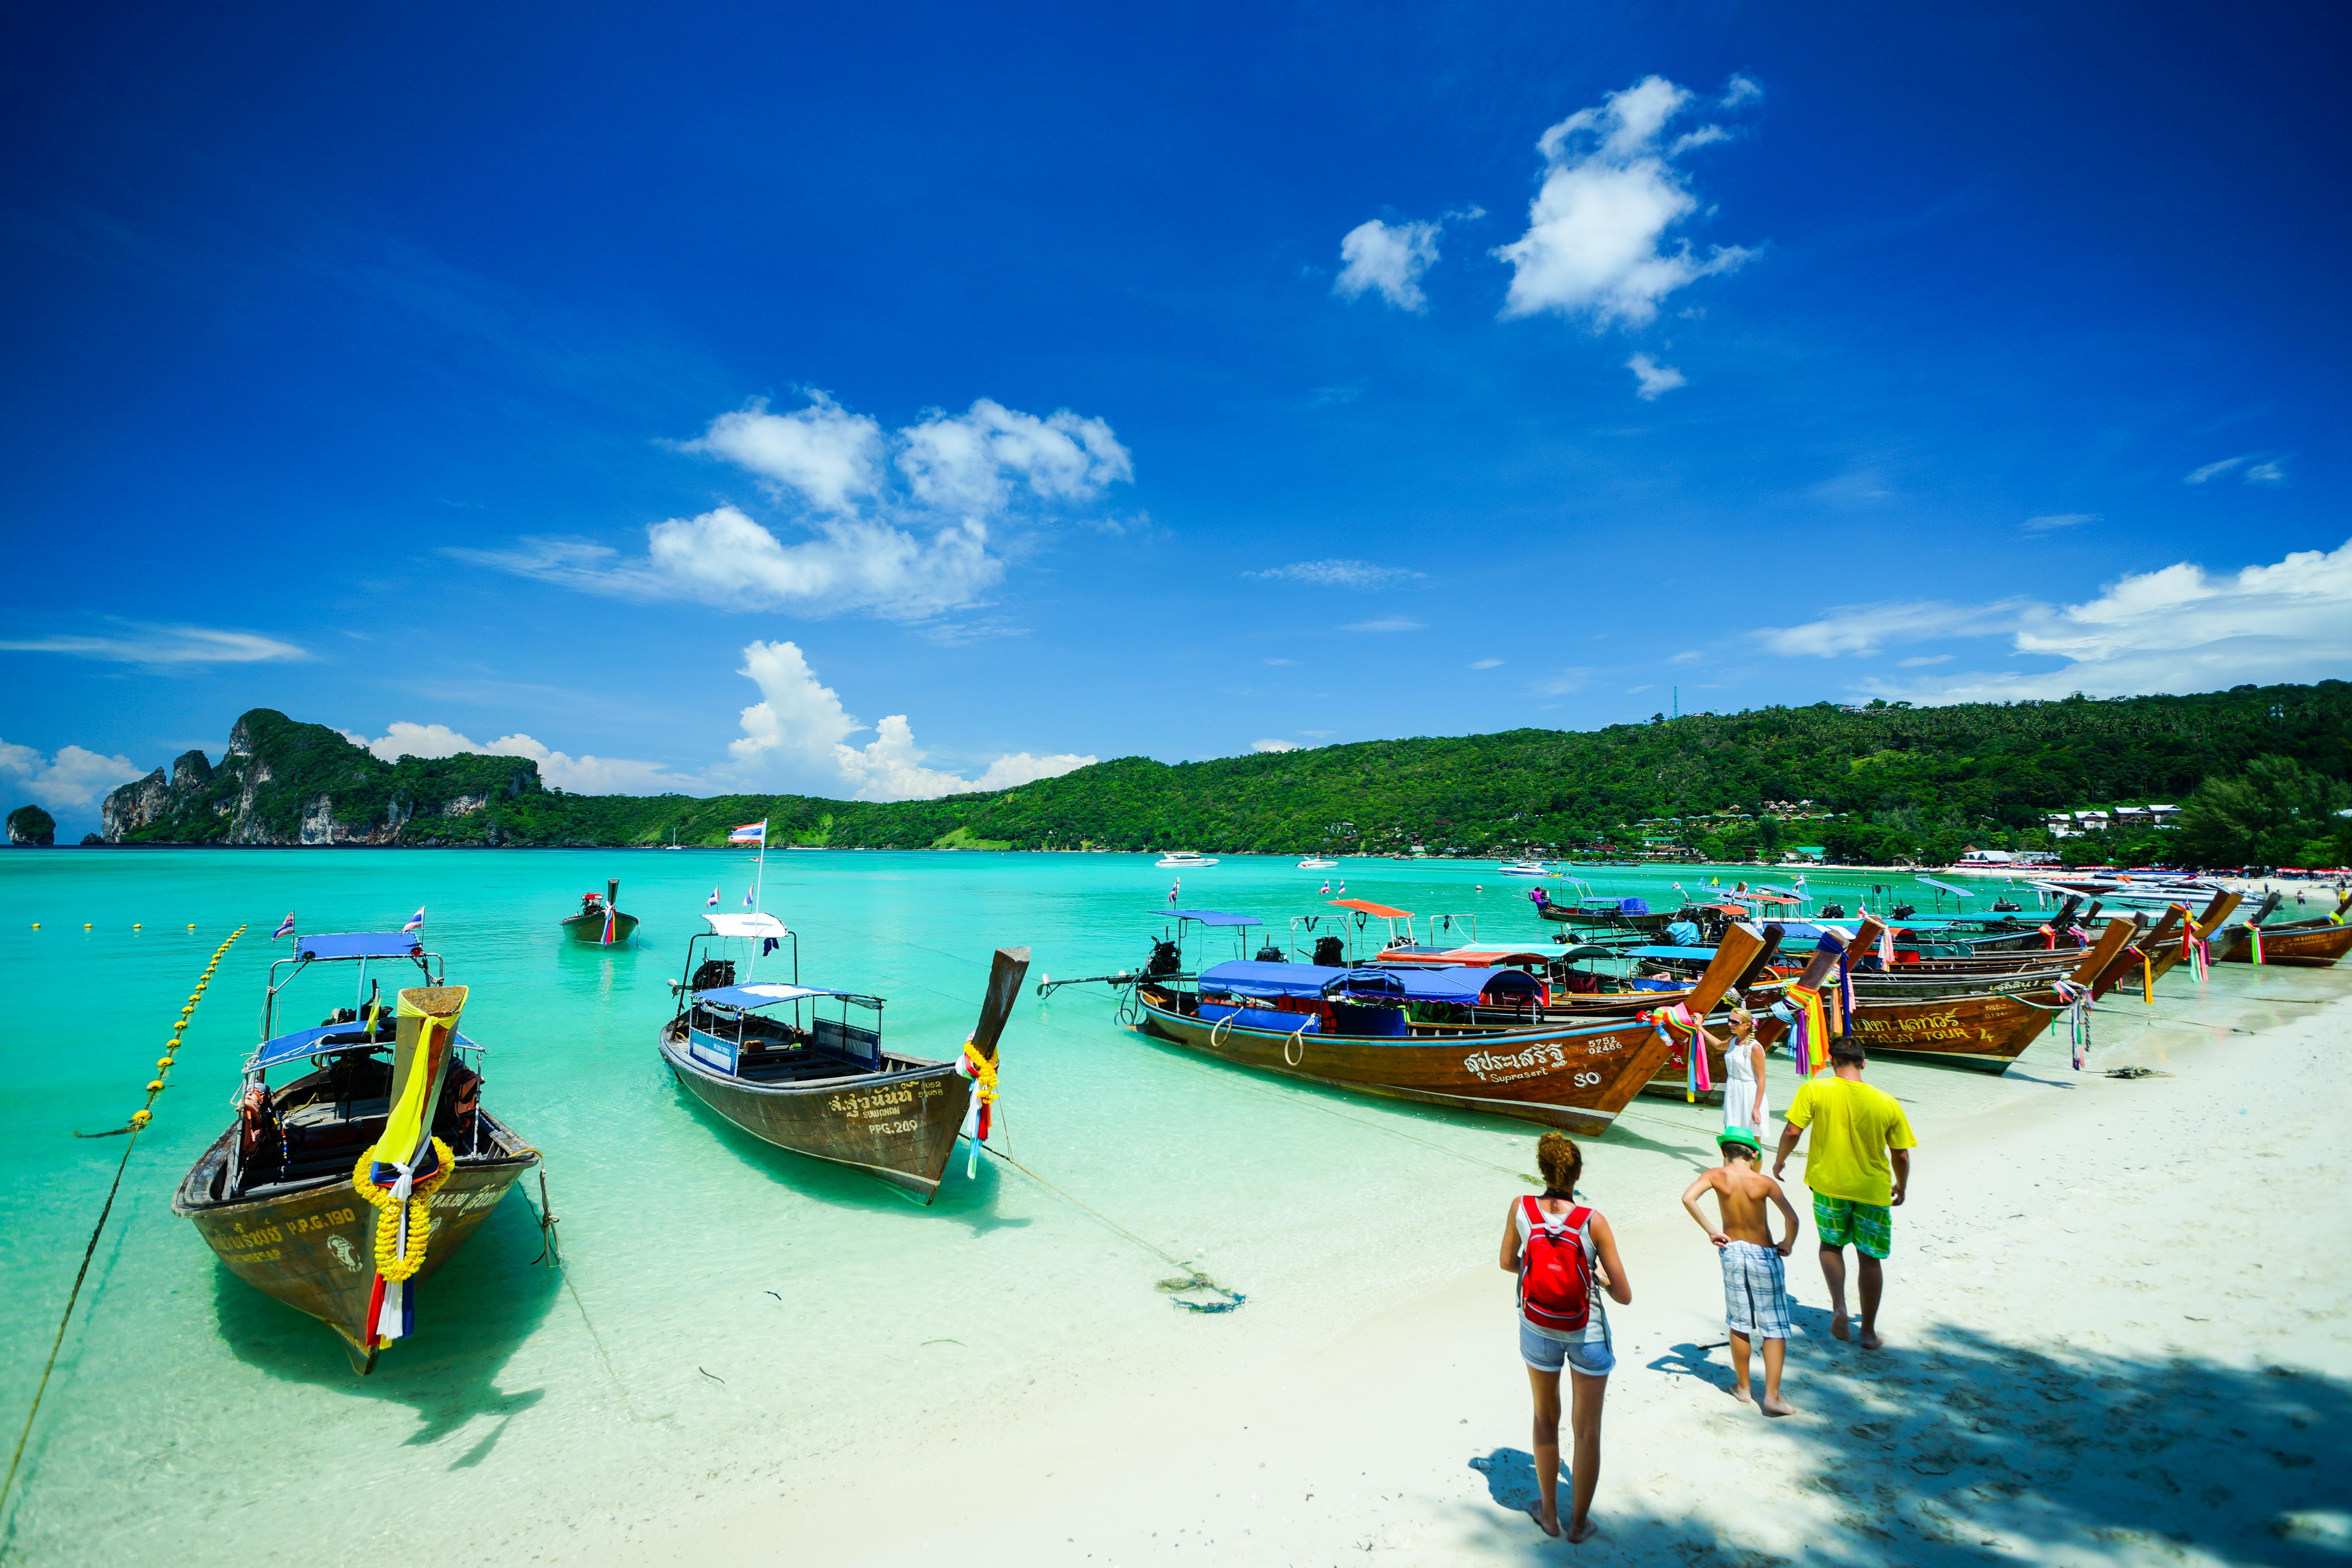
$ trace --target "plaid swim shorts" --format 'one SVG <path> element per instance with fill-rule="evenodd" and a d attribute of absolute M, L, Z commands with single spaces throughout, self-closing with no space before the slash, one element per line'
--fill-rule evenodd
<path fill-rule="evenodd" d="M 1812 1194 L 1814 1217 L 1820 1242 L 1823 1247 L 1841 1247 L 1851 1242 L 1864 1256 L 1885 1260 L 1891 1247 L 1891 1206 L 1872 1205 Z"/>
<path fill-rule="evenodd" d="M 1727 1324 L 1729 1330 L 1750 1339 L 1790 1339 L 1790 1311 L 1782 1258 L 1776 1248 L 1735 1240 L 1719 1249 L 1725 1290 Z"/>

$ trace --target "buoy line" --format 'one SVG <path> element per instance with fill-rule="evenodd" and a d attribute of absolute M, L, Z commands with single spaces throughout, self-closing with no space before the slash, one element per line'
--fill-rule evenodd
<path fill-rule="evenodd" d="M 224 955 L 247 928 L 240 924 L 215 952 L 183 1008 L 156 1067 L 156 1076 L 145 1085 L 146 1101 L 123 1127 L 95 1134 L 75 1133 L 76 1137 L 99 1137 L 129 1134 L 120 1162 L 78 1271 L 5 1479 L 0 1480 L 0 1518 L 5 1518 L 5 1509 L 71 1318 L 138 1138 L 151 1121 L 154 1101 L 167 1086 L 167 1078 L 184 1034 Z"/>

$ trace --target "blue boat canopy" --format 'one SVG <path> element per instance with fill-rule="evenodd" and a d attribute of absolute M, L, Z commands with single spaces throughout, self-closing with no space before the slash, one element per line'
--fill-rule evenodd
<path fill-rule="evenodd" d="M 1170 911 L 1171 917 L 1182 921 L 1190 921 L 1213 927 L 1241 927 L 1259 925 L 1265 923 L 1255 917 L 1202 910 L 1180 910 Z"/>
<path fill-rule="evenodd" d="M 1623 951 L 1630 957 L 1686 962 L 1711 962 L 1716 955 L 1716 949 L 1708 947 L 1650 945 L 1629 948 Z"/>
<path fill-rule="evenodd" d="M 751 1010 L 787 1002 L 822 996 L 843 996 L 850 994 L 777 983 L 753 983 L 701 991 L 693 994 L 697 1005 L 714 1005 L 741 1010 Z"/>
<path fill-rule="evenodd" d="M 1498 968 L 1355 968 L 1239 961 L 1216 965 L 1200 973 L 1202 990 L 1265 999 L 1332 995 L 1472 1005 L 1487 996 L 1537 996 L 1541 984 L 1523 970 Z"/>
<path fill-rule="evenodd" d="M 391 1048 L 393 1042 L 389 1037 L 371 1038 L 362 1024 L 344 1023 L 305 1029 L 265 1042 L 246 1063 L 247 1072 L 261 1071 L 290 1061 L 344 1049 Z M 481 1048 L 460 1032 L 453 1042 L 457 1049 L 478 1050 Z M 385 1008 L 384 1015 L 388 1019 L 392 1010 Z"/>
<path fill-rule="evenodd" d="M 415 932 L 353 932 L 299 936 L 296 940 L 296 956 L 304 960 L 381 959 L 416 957 L 422 951 L 421 940 Z"/>

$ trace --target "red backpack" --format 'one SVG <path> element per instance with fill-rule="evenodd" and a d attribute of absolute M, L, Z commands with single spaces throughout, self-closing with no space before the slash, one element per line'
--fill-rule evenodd
<path fill-rule="evenodd" d="M 1581 1331 L 1587 1327 L 1594 1279 L 1582 1233 L 1593 1211 L 1580 1205 L 1556 1221 L 1544 1215 L 1535 1196 L 1522 1197 L 1528 1234 L 1521 1258 L 1518 1302 L 1528 1321 L 1540 1328 L 1565 1332 Z"/>

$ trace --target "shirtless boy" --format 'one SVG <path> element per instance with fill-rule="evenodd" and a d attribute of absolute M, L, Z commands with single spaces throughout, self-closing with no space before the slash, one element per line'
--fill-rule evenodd
<path fill-rule="evenodd" d="M 1724 1276 L 1727 1317 L 1738 1401 L 1750 1401 L 1750 1338 L 1762 1338 L 1766 1386 L 1760 1408 L 1772 1416 L 1796 1413 L 1781 1396 L 1780 1384 L 1790 1316 L 1783 1262 L 1793 1247 L 1800 1222 L 1777 1181 L 1759 1171 L 1760 1146 L 1755 1133 L 1741 1126 L 1727 1127 L 1718 1139 L 1724 1164 L 1703 1173 L 1683 1193 L 1682 1205 L 1718 1249 Z M 1771 1237 L 1769 1204 L 1777 1205 L 1788 1221 L 1788 1235 L 1776 1245 Z M 1701 1194 L 1710 1192 L 1715 1194 L 1722 1224 L 1711 1226 L 1697 1205 Z"/>

